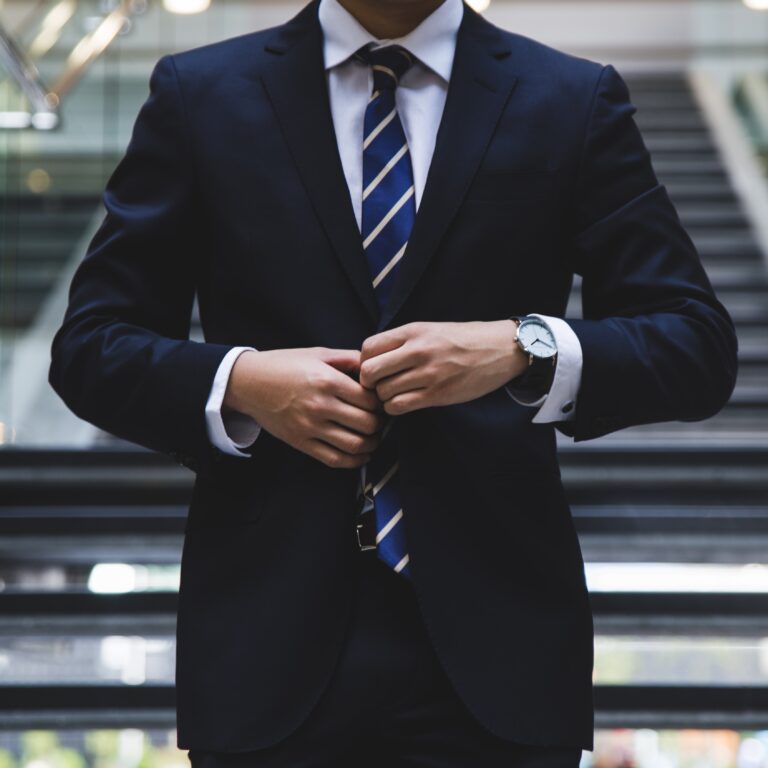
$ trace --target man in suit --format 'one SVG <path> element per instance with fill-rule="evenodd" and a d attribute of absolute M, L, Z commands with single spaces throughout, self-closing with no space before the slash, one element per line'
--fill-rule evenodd
<path fill-rule="evenodd" d="M 177 630 L 178 742 L 196 766 L 578 766 L 581 749 L 592 749 L 592 626 L 582 558 L 556 461 L 555 428 L 580 442 L 640 423 L 708 418 L 726 404 L 735 383 L 737 345 L 730 317 L 716 297 L 636 128 L 626 86 L 614 68 L 568 55 L 491 25 L 459 0 L 314 0 L 287 24 L 159 59 L 127 150 L 103 194 L 107 213 L 72 281 L 69 308 L 52 344 L 50 383 L 75 413 L 118 436 L 172 456 L 196 472 L 183 547 Z M 582 276 L 583 319 L 563 319 L 574 273 Z M 205 342 L 189 341 L 190 315 L 196 291 Z"/>

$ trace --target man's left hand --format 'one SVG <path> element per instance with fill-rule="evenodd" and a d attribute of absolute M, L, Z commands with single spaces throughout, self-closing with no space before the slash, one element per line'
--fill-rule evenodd
<path fill-rule="evenodd" d="M 366 338 L 361 349 L 359 383 L 366 388 L 375 389 L 388 414 L 396 415 L 427 407 L 455 404 L 472 400 L 498 388 L 524 372 L 529 361 L 515 340 L 516 324 L 512 319 L 496 321 L 446 322 L 413 322 Z"/>

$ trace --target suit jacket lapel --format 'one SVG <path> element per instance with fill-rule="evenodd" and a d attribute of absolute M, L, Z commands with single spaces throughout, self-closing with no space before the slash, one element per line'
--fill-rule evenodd
<path fill-rule="evenodd" d="M 377 330 L 382 330 L 394 319 L 418 281 L 462 201 L 517 80 L 503 64 L 510 47 L 498 30 L 465 5 L 447 98 L 424 191 L 409 243 L 396 275 L 389 304 L 380 313 L 341 161 L 330 108 L 324 65 L 322 29 L 317 18 L 318 0 L 314 0 L 281 29 L 265 49 L 274 56 L 274 62 L 262 75 L 262 80 L 306 189 L 340 263 Z"/>
<path fill-rule="evenodd" d="M 518 78 L 511 76 L 503 61 L 510 52 L 509 45 L 493 26 L 465 5 L 462 23 L 459 30 L 453 68 L 447 98 L 423 195 L 408 244 L 395 278 L 390 300 L 379 318 L 378 331 L 383 330 L 394 318 L 415 286 L 460 205 L 481 160 L 505 105 Z"/>
<path fill-rule="evenodd" d="M 317 18 L 318 0 L 314 0 L 280 30 L 280 35 L 265 47 L 274 55 L 274 63 L 261 77 L 276 113 L 293 157 L 316 212 L 331 242 L 332 248 L 373 322 L 378 320 L 379 310 L 340 157 L 331 113 L 324 66 L 322 29 Z"/>

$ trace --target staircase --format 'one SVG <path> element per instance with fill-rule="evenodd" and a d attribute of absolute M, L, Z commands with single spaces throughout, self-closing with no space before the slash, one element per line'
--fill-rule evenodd
<path fill-rule="evenodd" d="M 64 154 L 44 158 L 34 157 L 8 157 L 1 167 L 4 184 L 0 197 L 0 274 L 2 278 L 0 332 L 20 332 L 30 325 L 80 239 L 100 206 L 101 194 L 107 178 L 118 158 L 89 154 Z"/>
<path fill-rule="evenodd" d="M 176 596 L 171 577 L 177 568 L 193 475 L 164 457 L 111 440 L 99 452 L 0 450 L 0 654 L 11 662 L 0 670 L 0 729 L 128 724 L 143 728 L 173 728 L 172 666 Z M 768 269 L 689 89 L 682 76 L 627 77 L 640 124 L 661 181 L 667 186 L 684 223 L 696 243 L 714 287 L 736 322 L 740 345 L 740 370 L 736 391 L 722 413 L 708 421 L 644 425 L 578 444 L 558 435 L 563 475 L 587 564 L 656 563 L 727 566 L 765 563 L 768 550 Z M 630 591 L 604 584 L 592 594 L 597 639 L 596 704 L 600 727 L 757 729 L 768 721 L 768 676 L 759 663 L 760 640 L 768 630 L 768 591 L 733 593 L 712 587 L 660 591 L 639 583 Z M 601 648 L 635 638 L 650 646 L 719 637 L 727 652 L 709 660 L 708 670 L 660 672 L 642 651 L 629 658 L 618 680 L 607 672 Z M 108 635 L 140 635 L 155 644 L 144 651 L 143 683 L 96 663 L 95 650 Z M 96 563 L 145 565 L 151 589 L 102 595 L 87 590 Z M 22 240 L 33 254 L 51 253 L 44 233 L 59 231 L 61 210 L 44 210 L 36 200 L 19 219 L 37 233 Z M 575 286 L 569 316 L 580 315 L 579 285 Z M 54 682 L 50 676 L 50 653 L 61 667 Z M 68 223 L 74 238 L 80 224 Z"/>

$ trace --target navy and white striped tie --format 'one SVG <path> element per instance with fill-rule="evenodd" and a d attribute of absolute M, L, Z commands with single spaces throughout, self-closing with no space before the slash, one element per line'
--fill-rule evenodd
<path fill-rule="evenodd" d="M 396 109 L 395 90 L 400 79 L 413 62 L 411 54 L 401 46 L 392 45 L 376 49 L 364 48 L 357 52 L 356 57 L 371 66 L 373 73 L 373 90 L 365 112 L 363 151 L 362 234 L 368 265 L 379 306 L 383 309 L 388 302 L 392 286 L 412 229 L 416 213 L 413 175 L 409 150 L 404 131 Z M 390 419 L 382 432 L 381 442 L 365 468 L 365 495 L 373 501 L 373 510 L 364 507 L 362 514 L 374 514 L 378 557 L 397 572 L 410 579 L 409 557 L 402 519 L 403 515 L 398 476 L 398 460 L 393 430 L 396 426 L 395 420 Z"/>

